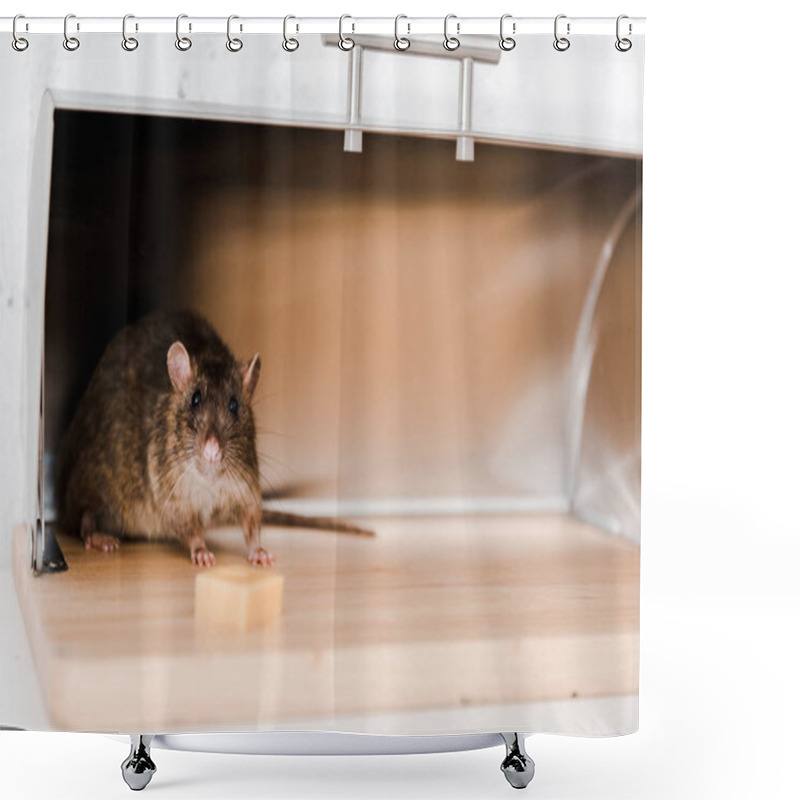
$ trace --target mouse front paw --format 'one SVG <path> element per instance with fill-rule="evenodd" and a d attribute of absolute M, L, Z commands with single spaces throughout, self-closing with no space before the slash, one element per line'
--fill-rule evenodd
<path fill-rule="evenodd" d="M 248 560 L 253 566 L 263 567 L 272 566 L 275 562 L 274 556 L 268 551 L 263 548 L 259 547 L 249 551 Z"/>
<path fill-rule="evenodd" d="M 111 552 L 116 551 L 119 547 L 119 539 L 111 535 L 97 532 L 94 532 L 85 536 L 84 541 L 87 550 L 93 549 L 105 552 Z"/>
<path fill-rule="evenodd" d="M 206 548 L 199 548 L 192 551 L 191 558 L 192 556 L 192 562 L 195 566 L 206 567 L 214 566 L 215 562 L 214 554 Z"/>

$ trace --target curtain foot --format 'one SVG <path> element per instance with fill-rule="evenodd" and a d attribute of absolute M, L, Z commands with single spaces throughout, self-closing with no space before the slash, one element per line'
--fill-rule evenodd
<path fill-rule="evenodd" d="M 156 766 L 150 756 L 150 745 L 153 735 L 131 735 L 131 750 L 129 755 L 121 765 L 122 775 L 127 785 L 134 791 L 140 791 L 147 786 L 156 770 Z"/>
<path fill-rule="evenodd" d="M 534 777 L 535 769 L 535 764 L 525 751 L 524 733 L 501 733 L 506 745 L 506 757 L 501 764 L 501 769 L 510 785 L 518 789 L 524 789 Z"/>

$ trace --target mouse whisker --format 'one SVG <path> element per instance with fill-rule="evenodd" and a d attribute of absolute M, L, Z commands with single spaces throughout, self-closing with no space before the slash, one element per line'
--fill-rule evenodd
<path fill-rule="evenodd" d="M 253 488 L 247 480 L 247 477 L 241 467 L 236 464 L 231 463 L 226 468 L 226 472 L 232 479 L 232 486 L 239 496 L 243 510 L 248 507 L 247 497 L 242 488 L 242 484 L 252 494 L 256 506 L 260 505 L 260 499 Z"/>
<path fill-rule="evenodd" d="M 272 476 L 278 481 L 281 477 L 282 473 L 275 469 L 271 469 L 271 465 L 260 463 L 259 466 L 259 472 L 260 476 L 267 484 L 270 491 L 275 491 L 275 487 L 270 479 L 270 475 L 268 471 L 272 473 Z M 283 472 L 293 472 L 297 475 L 296 471 L 287 466 Z"/>
<path fill-rule="evenodd" d="M 277 490 L 275 486 L 266 475 L 261 472 L 260 476 L 264 482 L 266 482 L 268 490 L 270 494 L 275 494 Z"/>
<path fill-rule="evenodd" d="M 192 466 L 190 462 L 183 470 L 177 479 L 165 501 L 160 514 L 157 527 L 160 532 L 161 529 L 161 525 L 167 506 L 181 481 L 188 473 Z"/>
<path fill-rule="evenodd" d="M 267 453 L 257 449 L 257 454 L 260 460 L 262 460 L 272 465 L 276 465 L 285 469 L 290 469 L 290 465 L 286 462 L 280 459 L 269 453 Z"/>
<path fill-rule="evenodd" d="M 297 467 L 291 463 L 282 460 L 269 453 L 257 451 L 260 464 L 275 469 L 276 474 L 280 471 L 275 468 L 281 468 L 281 470 L 295 474 L 299 474 Z"/>
<path fill-rule="evenodd" d="M 291 434 L 282 433 L 260 426 L 255 426 L 255 430 L 258 435 L 269 435 L 278 437 L 282 438 L 295 440 L 297 436 L 289 435 Z"/>
<path fill-rule="evenodd" d="M 256 440 L 255 448 L 259 455 L 262 455 L 266 458 L 270 458 L 274 457 L 271 452 L 267 450 L 262 447 L 259 447 Z"/>
<path fill-rule="evenodd" d="M 250 403 L 251 407 L 263 401 L 272 399 L 282 394 L 282 391 L 278 390 L 272 392 L 266 393 L 261 393 L 252 399 Z"/>
<path fill-rule="evenodd" d="M 226 470 L 226 473 L 230 480 L 229 484 L 232 490 L 238 497 L 242 508 L 246 507 L 246 499 L 242 492 L 240 485 L 240 482 L 231 470 Z"/>

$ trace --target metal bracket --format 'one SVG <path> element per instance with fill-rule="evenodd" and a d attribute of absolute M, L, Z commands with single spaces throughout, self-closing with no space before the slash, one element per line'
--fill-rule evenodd
<path fill-rule="evenodd" d="M 41 360 L 38 447 L 36 517 L 35 523 L 31 527 L 31 570 L 36 575 L 65 571 L 68 566 L 56 539 L 53 524 L 45 522 L 45 468 L 44 449 L 45 445 L 44 434 L 44 347 Z"/>

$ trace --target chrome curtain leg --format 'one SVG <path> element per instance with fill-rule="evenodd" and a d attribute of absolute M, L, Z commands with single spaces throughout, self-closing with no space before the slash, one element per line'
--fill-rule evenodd
<path fill-rule="evenodd" d="M 137 791 L 144 789 L 149 783 L 157 768 L 150 756 L 150 745 L 153 735 L 136 735 L 130 734 L 131 748 L 130 753 L 121 766 L 123 778 L 127 784 L 132 790 Z"/>
<path fill-rule="evenodd" d="M 522 789 L 526 787 L 534 777 L 535 767 L 533 760 L 529 757 L 525 750 L 524 734 L 518 733 L 501 733 L 506 745 L 506 756 L 501 765 L 501 769 L 510 785 L 515 788 Z"/>

